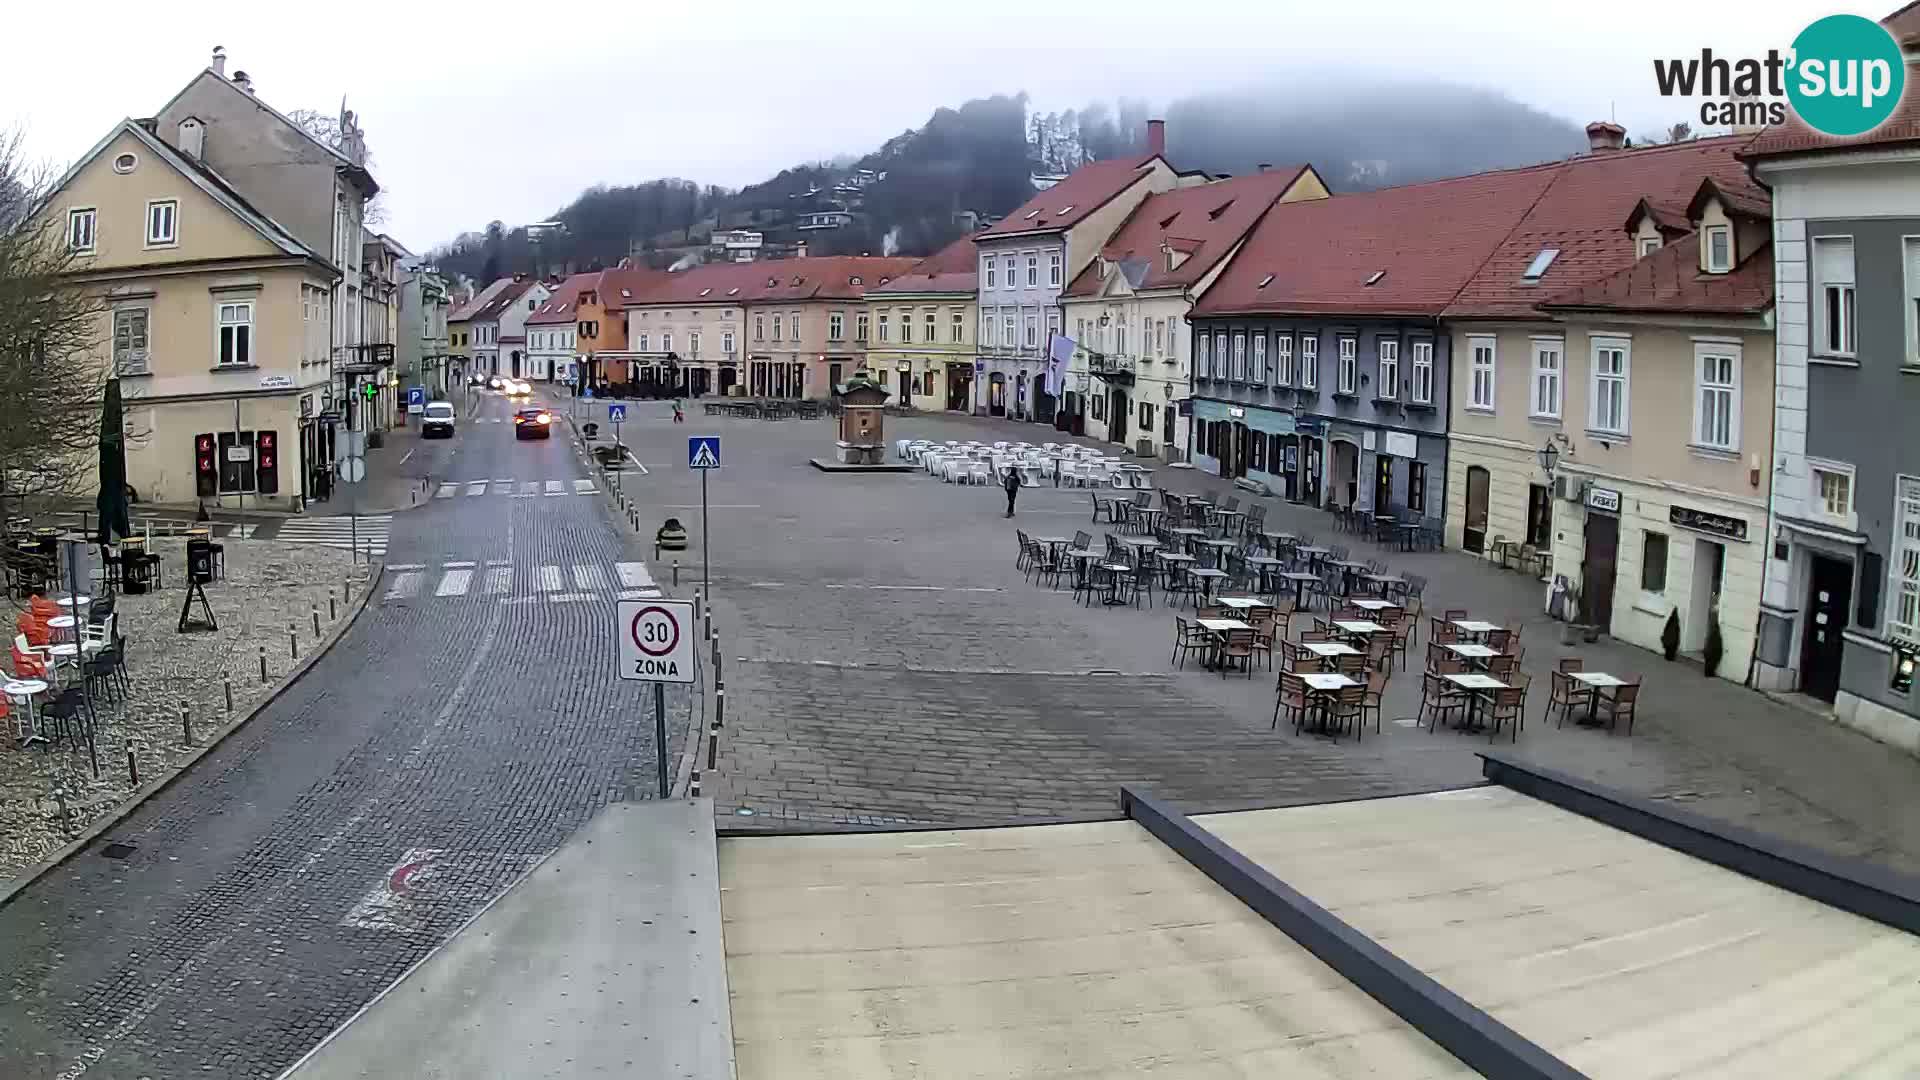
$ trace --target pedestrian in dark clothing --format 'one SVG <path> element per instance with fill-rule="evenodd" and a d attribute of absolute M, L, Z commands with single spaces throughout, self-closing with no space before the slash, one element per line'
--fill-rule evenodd
<path fill-rule="evenodd" d="M 1004 483 L 1007 496 L 1007 504 L 1006 517 L 1011 519 L 1014 515 L 1014 511 L 1017 494 L 1023 483 L 1019 468 L 1007 468 Z"/>

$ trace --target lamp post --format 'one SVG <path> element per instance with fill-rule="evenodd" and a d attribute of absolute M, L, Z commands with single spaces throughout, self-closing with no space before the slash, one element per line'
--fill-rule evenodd
<path fill-rule="evenodd" d="M 1537 452 L 1537 459 L 1548 480 L 1548 488 L 1552 487 L 1554 475 L 1560 455 L 1558 450 L 1549 439 Z"/>
<path fill-rule="evenodd" d="M 903 359 L 897 363 L 897 371 L 899 375 L 899 392 L 903 405 L 911 407 L 912 403 L 909 391 L 911 364 L 909 360 Z"/>

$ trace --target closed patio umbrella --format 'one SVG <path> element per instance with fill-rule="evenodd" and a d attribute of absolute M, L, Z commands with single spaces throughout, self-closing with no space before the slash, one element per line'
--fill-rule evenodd
<path fill-rule="evenodd" d="M 110 379 L 106 384 L 99 443 L 99 491 L 96 504 L 100 519 L 99 541 L 103 546 L 112 543 L 115 536 L 124 537 L 131 533 L 126 492 L 126 465 L 122 398 L 118 379 Z"/>

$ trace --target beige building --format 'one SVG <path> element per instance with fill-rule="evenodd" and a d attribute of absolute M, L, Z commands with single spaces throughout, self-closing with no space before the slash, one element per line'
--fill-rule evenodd
<path fill-rule="evenodd" d="M 1764 203 L 1706 182 L 1690 205 L 1662 210 L 1649 204 L 1636 209 L 1626 225 L 1641 255 L 1628 269 L 1545 299 L 1538 307 L 1553 321 L 1516 328 L 1471 327 L 1456 332 L 1456 401 L 1472 402 L 1474 358 L 1492 355 L 1520 370 L 1493 381 L 1493 408 L 1456 411 L 1449 491 L 1461 501 L 1449 521 L 1485 521 L 1487 553 L 1499 539 L 1547 551 L 1552 569 L 1581 591 L 1583 617 L 1625 641 L 1658 651 L 1669 616 L 1677 617 L 1682 653 L 1701 654 L 1715 618 L 1724 644 L 1717 675 L 1743 682 L 1753 652 L 1765 560 L 1773 380 L 1772 262 Z M 1555 466 L 1551 478 L 1542 465 L 1546 447 Z"/>
<path fill-rule="evenodd" d="M 977 253 L 971 237 L 962 237 L 890 282 L 867 291 L 870 325 L 867 358 L 877 380 L 894 392 L 893 403 L 905 403 L 922 410 L 970 412 L 976 352 L 973 328 L 977 321 Z"/>
<path fill-rule="evenodd" d="M 62 219 L 68 245 L 81 256 L 77 276 L 104 299 L 97 358 L 118 373 L 126 403 L 128 481 L 145 502 L 288 508 L 300 506 L 310 449 L 299 446 L 297 431 L 326 389 L 330 323 L 328 299 L 341 276 L 334 265 L 256 208 L 205 163 L 168 145 L 147 124 L 130 120 L 121 122 L 61 179 L 42 212 Z M 197 149 L 205 135 L 182 140 Z"/>

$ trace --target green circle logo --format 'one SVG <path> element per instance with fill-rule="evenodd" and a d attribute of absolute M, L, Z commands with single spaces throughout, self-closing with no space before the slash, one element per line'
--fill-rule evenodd
<path fill-rule="evenodd" d="M 1793 69 L 1786 92 L 1795 112 L 1813 129 L 1832 136 L 1852 136 L 1872 131 L 1888 118 L 1900 102 L 1905 88 L 1905 65 L 1898 44 L 1882 26 L 1862 16 L 1844 14 L 1825 17 L 1809 25 L 1793 42 Z"/>

